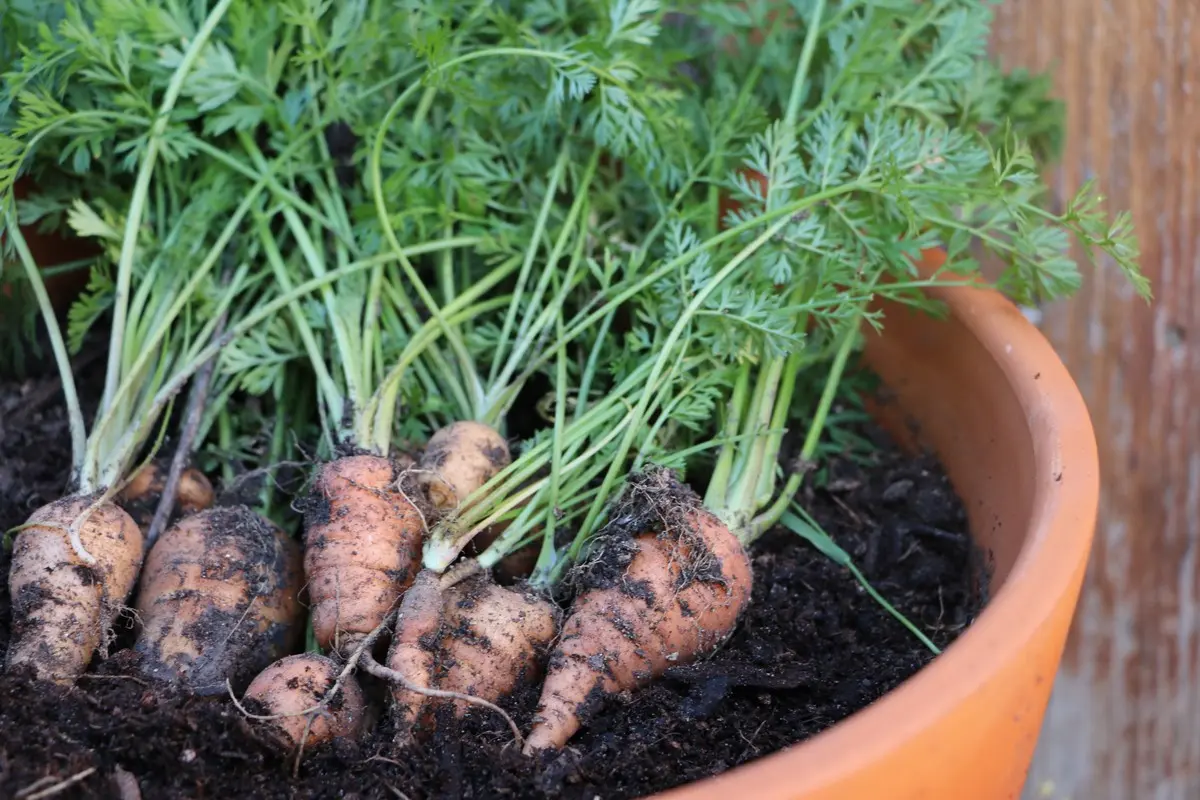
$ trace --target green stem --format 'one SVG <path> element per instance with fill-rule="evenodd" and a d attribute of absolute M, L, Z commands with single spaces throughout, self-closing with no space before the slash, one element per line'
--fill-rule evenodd
<path fill-rule="evenodd" d="M 778 499 L 766 510 L 755 518 L 744 533 L 743 543 L 748 545 L 768 530 L 777 522 L 800 487 L 807 472 L 807 465 L 812 461 L 824 430 L 826 422 L 855 342 L 857 338 L 864 308 L 860 308 L 847 323 L 847 327 L 836 354 L 799 456 L 799 468 L 793 469 Z"/>
<path fill-rule="evenodd" d="M 739 367 L 730 401 L 726 405 L 726 415 L 723 435 L 724 441 L 718 454 L 704 499 L 705 506 L 713 510 L 724 508 L 728 501 L 728 487 L 734 475 L 737 454 L 739 449 L 736 445 L 742 438 L 738 433 L 741 421 L 744 418 L 753 364 L 749 361 L 744 361 Z"/>
<path fill-rule="evenodd" d="M 489 384 L 494 384 L 500 374 L 500 366 L 520 307 L 527 299 L 524 292 L 538 250 L 541 244 L 550 213 L 555 203 L 558 186 L 566 167 L 569 154 L 568 148 L 565 144 L 549 177 L 542 205 L 535 222 L 535 227 L 528 244 L 513 294 L 513 299 L 503 321 L 489 374 Z M 553 269 L 553 262 L 548 260 L 544 273 L 547 277 Z M 568 229 L 564 228 L 563 236 L 567 235 Z"/>
<path fill-rule="evenodd" d="M 777 221 L 739 252 L 707 283 L 698 291 L 680 315 L 665 342 L 647 381 L 648 386 L 655 386 L 677 344 L 690 325 L 691 318 L 717 289 L 746 263 L 760 248 L 791 223 L 790 216 Z M 648 411 L 653 392 L 647 391 L 642 394 L 637 406 L 631 414 L 632 421 L 604 479 L 599 497 L 590 510 L 581 528 L 582 536 L 588 536 L 601 513 L 612 486 L 618 479 L 623 469 L 625 459 Z"/>
<path fill-rule="evenodd" d="M 767 238 L 781 232 L 790 221 L 790 217 L 806 209 L 838 196 L 863 188 L 866 184 L 860 180 L 816 192 L 793 202 L 767 211 L 711 237 L 692 249 L 666 262 L 637 280 L 624 282 L 625 288 L 611 295 L 605 303 L 571 324 L 562 338 L 541 352 L 527 370 L 540 369 L 564 347 L 580 335 L 592 329 L 599 320 L 639 293 L 663 278 L 685 266 L 694 259 L 728 241 L 763 225 L 774 222 Z M 757 240 L 753 246 L 755 250 L 762 245 Z"/>
<path fill-rule="evenodd" d="M 306 351 L 330 420 L 340 425 L 344 414 L 344 398 L 328 370 L 322 350 L 303 310 L 297 301 L 289 305 L 288 309 Z M 280 252 L 263 214 L 255 213 L 256 225 L 264 252 L 282 289 L 286 292 L 292 290 L 293 285 Z M 336 442 L 344 431 L 329 432 Z"/>
<path fill-rule="evenodd" d="M 498 500 L 526 482 L 545 467 L 548 452 L 552 444 L 550 440 L 543 440 L 526 451 L 465 500 L 456 518 L 440 525 L 431 534 L 431 538 L 457 538 L 457 531 L 475 524 L 489 513 Z M 578 420 L 566 428 L 562 437 L 564 452 L 571 450 L 579 443 L 585 441 L 597 431 L 609 429 L 627 414 L 629 404 L 627 398 L 640 390 L 652 366 L 648 360 L 639 365 L 602 400 L 594 405 Z M 481 496 L 483 502 L 475 502 Z"/>
<path fill-rule="evenodd" d="M 106 378 L 100 406 L 105 413 L 112 407 L 119 384 L 127 314 L 133 269 L 140 229 L 161 142 L 175 105 L 181 95 L 186 77 L 221 20 L 232 4 L 233 0 L 219 0 L 186 50 L 167 87 L 158 114 L 148 134 L 146 147 L 131 197 L 118 263 L 111 337 Z"/>
<path fill-rule="evenodd" d="M 403 250 L 389 216 L 383 190 L 382 158 L 385 135 L 399 112 L 422 84 L 414 82 L 393 103 L 383 117 L 375 137 L 370 157 L 369 169 L 371 188 L 376 212 L 384 235 L 406 277 L 430 315 L 441 327 L 444 335 L 459 362 L 463 376 L 470 384 L 466 393 L 471 399 L 471 406 L 476 405 L 481 392 L 479 378 L 471 358 L 457 330 L 453 329 L 443 317 L 441 308 L 427 288 L 410 261 L 403 254 Z M 412 304 L 406 299 L 403 309 L 411 327 L 418 327 L 418 316 Z M 441 361 L 435 348 L 433 352 L 435 360 Z M 462 409 L 473 416 L 474 408 Z"/>
<path fill-rule="evenodd" d="M 784 126 L 789 132 L 794 129 L 803 97 L 805 85 L 821 29 L 821 21 L 826 4 L 826 0 L 816 0 L 812 21 L 809 24 L 798 67 L 795 73 L 789 100 L 784 119 Z"/>
<path fill-rule="evenodd" d="M 156 416 L 183 387 L 193 374 L 225 347 L 285 308 L 291 303 L 337 280 L 370 267 L 372 261 L 359 261 L 334 270 L 319 278 L 313 278 L 286 292 L 260 307 L 229 328 L 226 333 L 173 373 L 171 379 L 155 393 L 145 412 L 148 418 Z M 405 255 L 412 256 L 441 251 L 445 247 L 458 246 L 464 239 L 428 242 L 408 248 Z"/>
<path fill-rule="evenodd" d="M 556 397 L 554 428 L 552 439 L 551 470 L 544 536 L 535 569 L 539 574 L 551 569 L 555 552 L 554 543 L 559 511 L 559 501 L 562 478 L 563 432 L 565 425 L 565 410 L 568 384 L 567 353 L 561 350 L 557 358 L 555 391 Z M 577 247 L 576 262 L 581 258 L 586 237 L 580 236 Z M 560 307 L 556 322 L 559 336 L 562 335 L 564 325 Z"/>
<path fill-rule="evenodd" d="M 72 449 L 72 473 L 76 479 L 80 476 L 86 452 L 87 433 L 70 360 L 56 315 L 39 270 L 20 228 L 14 210 L 8 207 L 5 212 L 7 228 L 28 279 L 33 290 L 51 342 L 51 346 L 59 373 L 68 415 Z M 99 487 L 79 486 L 81 494 L 89 494 Z"/>
<path fill-rule="evenodd" d="M 538 480 L 516 492 L 500 494 L 503 499 L 493 513 L 452 541 L 427 539 L 423 562 L 425 567 L 438 572 L 444 571 L 467 543 L 481 531 L 496 523 L 505 515 L 522 505 L 544 488 L 551 478 L 547 477 Z M 580 455 L 561 467 L 561 474 L 567 475 L 592 465 L 594 457 L 610 444 L 629 422 L 625 419 L 612 426 L 605 436 Z"/>
<path fill-rule="evenodd" d="M 416 357 L 430 347 L 437 338 L 432 332 L 435 326 L 442 332 L 450 328 L 451 321 L 446 315 L 455 315 L 454 322 L 471 317 L 458 315 L 460 311 L 509 275 L 515 267 L 515 260 L 510 260 L 497 267 L 458 296 L 444 308 L 438 318 L 431 318 L 414 332 L 399 361 L 382 381 L 365 408 L 364 417 L 374 428 L 373 440 L 378 444 L 390 440 L 396 402 L 401 377 Z M 492 301 L 508 302 L 504 298 L 496 298 Z"/>

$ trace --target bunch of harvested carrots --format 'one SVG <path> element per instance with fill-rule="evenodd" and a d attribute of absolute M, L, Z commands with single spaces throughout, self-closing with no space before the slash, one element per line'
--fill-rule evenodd
<path fill-rule="evenodd" d="M 984 57 L 990 10 L 973 0 L 802 2 L 734 5 L 618 0 L 442 3 L 90 0 L 17 8 L 7 24 L 0 109 L 0 165 L 6 274 L 43 320 L 70 410 L 75 461 L 68 494 L 16 529 L 9 587 L 15 615 L 6 669 L 69 685 L 108 651 L 127 604 L 136 611 L 138 664 L 145 675 L 237 706 L 291 749 L 362 734 L 372 721 L 365 682 L 385 684 L 398 746 L 418 747 L 445 716 L 479 708 L 504 718 L 528 754 L 562 748 L 605 699 L 714 651 L 734 629 L 753 592 L 748 547 L 782 519 L 804 518 L 793 499 L 817 457 L 863 324 L 880 324 L 871 304 L 881 296 L 925 307 L 914 263 L 931 246 L 947 250 L 947 270 L 970 272 L 978 241 L 1009 265 L 1004 285 L 1021 297 L 1064 293 L 1078 282 L 1066 234 L 1113 257 L 1136 279 L 1136 249 L 1121 220 L 1110 226 L 1090 193 L 1058 215 L 1042 207 L 1037 164 L 1022 133 L 1044 131 L 1040 89 L 1004 75 Z M 34 224 L 94 240 L 88 287 L 61 328 L 21 231 Z M 89 428 L 71 371 L 70 353 L 107 334 L 107 380 Z M 542 683 L 533 729 L 521 731 L 502 707 L 517 686 Z M 281 463 L 310 464 L 308 487 L 291 502 L 270 478 Z M 229 490 L 251 473 L 260 479 L 254 492 Z M 17 204 L 18 179 L 34 188 Z"/>

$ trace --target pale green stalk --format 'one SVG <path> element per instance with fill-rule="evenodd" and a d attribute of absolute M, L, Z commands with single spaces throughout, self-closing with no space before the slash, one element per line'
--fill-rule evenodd
<path fill-rule="evenodd" d="M 648 384 L 655 385 L 666 364 L 690 323 L 693 316 L 708 299 L 714 291 L 733 275 L 764 245 L 791 222 L 789 217 L 776 222 L 738 253 L 707 283 L 699 289 L 685 308 L 662 346 L 661 354 L 654 362 Z M 633 444 L 634 439 L 648 413 L 652 393 L 645 391 L 631 415 L 634 423 L 629 426 L 602 484 L 601 495 L 604 500 L 624 469 L 625 458 Z M 583 541 L 591 534 L 604 506 L 602 502 L 595 502 L 580 528 L 577 541 Z"/>
<path fill-rule="evenodd" d="M 7 233 L 13 243 L 34 293 L 49 336 L 55 360 L 60 376 L 67 411 L 72 449 L 72 471 L 74 476 L 79 476 L 85 457 L 87 437 L 85 424 L 70 361 L 53 306 L 46 291 L 42 276 L 19 226 L 15 212 L 10 208 L 5 208 Z"/>
<path fill-rule="evenodd" d="M 516 317 L 532 267 L 542 240 L 551 209 L 554 207 L 557 188 L 566 167 L 569 152 L 565 146 L 560 153 L 548 182 L 542 205 L 537 216 L 533 233 L 530 237 L 513 296 L 513 301 L 504 318 L 489 375 L 489 383 L 494 384 L 499 376 L 500 366 Z M 549 275 L 551 268 L 549 264 L 543 274 Z M 585 194 L 580 191 L 577 201 Z"/>
<path fill-rule="evenodd" d="M 106 378 L 100 406 L 101 410 L 108 411 L 114 403 L 121 375 L 121 364 L 134 259 L 136 255 L 138 235 L 163 135 L 169 123 L 171 114 L 182 92 L 185 81 L 195 62 L 234 0 L 219 0 L 187 48 L 166 89 L 157 117 L 151 127 L 142 160 L 131 197 L 118 264 L 111 338 Z"/>

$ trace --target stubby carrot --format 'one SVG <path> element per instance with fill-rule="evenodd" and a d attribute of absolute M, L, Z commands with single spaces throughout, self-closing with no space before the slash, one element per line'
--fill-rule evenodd
<path fill-rule="evenodd" d="M 69 685 L 86 670 L 96 650 L 107 645 L 114 620 L 134 586 L 143 560 L 143 534 L 130 516 L 112 502 L 103 502 L 92 508 L 93 500 L 85 497 L 68 497 L 37 509 L 15 539 L 9 583 L 13 612 L 13 637 L 6 662 L 9 672 L 28 667 L 40 679 Z M 95 563 L 87 563 L 72 544 L 69 529 L 83 517 L 78 529 L 79 544 Z"/>
<path fill-rule="evenodd" d="M 429 571 L 422 571 L 402 602 L 387 666 L 409 685 L 497 703 L 523 682 L 534 682 L 541 674 L 549 645 L 558 629 L 559 609 L 532 591 L 498 586 L 483 572 L 443 587 L 443 579 Z M 421 727 L 430 725 L 432 713 L 440 703 L 453 702 L 455 714 L 462 716 L 470 702 L 445 695 L 436 699 L 398 683 L 392 689 L 398 741 L 414 740 Z"/>
<path fill-rule="evenodd" d="M 142 622 L 135 648 L 141 655 L 140 669 L 147 675 L 177 682 L 199 695 L 225 694 L 228 682 L 238 691 L 273 661 L 296 651 L 303 641 L 303 609 L 299 598 L 303 586 L 302 555 L 298 544 L 262 516 L 245 506 L 210 509 L 184 518 L 155 541 L 147 557 L 135 606 Z"/>
<path fill-rule="evenodd" d="M 526 742 L 525 753 L 561 748 L 582 725 L 581 715 L 590 699 L 642 686 L 662 675 L 668 666 L 687 663 L 710 651 L 731 633 L 751 594 L 752 576 L 749 560 L 738 538 L 714 515 L 700 506 L 684 511 L 663 530 L 608 541 L 598 558 L 618 570 L 577 596 L 564 623 L 559 643 L 552 652 L 533 726 Z"/>
<path fill-rule="evenodd" d="M 360 685 L 352 675 L 340 676 L 337 664 L 328 657 L 312 653 L 291 655 L 275 662 L 253 679 L 244 696 L 245 700 L 255 701 L 261 708 L 260 720 L 283 748 L 291 749 L 302 745 L 312 748 L 336 738 L 354 739 L 363 732 L 366 713 L 366 701 Z"/>
<path fill-rule="evenodd" d="M 397 469 L 389 459 L 372 455 L 357 455 L 335 459 L 321 468 L 311 494 L 305 516 L 304 566 L 311 603 L 312 626 L 317 643 L 324 649 L 347 650 L 379 626 L 412 582 L 420 557 L 424 525 L 419 511 L 407 494 L 399 489 Z"/>

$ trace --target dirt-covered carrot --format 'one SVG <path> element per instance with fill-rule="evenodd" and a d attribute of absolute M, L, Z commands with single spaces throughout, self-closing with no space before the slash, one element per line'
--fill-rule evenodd
<path fill-rule="evenodd" d="M 444 599 L 439 576 L 427 570 L 422 570 L 406 593 L 401 604 L 387 660 L 387 666 L 401 675 L 411 684 L 421 687 L 433 687 L 437 659 L 437 645 L 442 632 Z M 392 690 L 393 711 L 400 739 L 410 738 L 412 729 L 420 720 L 426 697 L 397 684 Z"/>
<path fill-rule="evenodd" d="M 542 595 L 525 587 L 502 587 L 495 584 L 483 573 L 463 580 L 446 590 L 443 608 L 444 622 L 440 651 L 438 688 L 497 702 L 522 683 L 531 683 L 540 678 L 549 646 L 558 631 L 559 609 Z M 456 713 L 460 715 L 470 707 L 460 699 L 454 702 Z"/>
<path fill-rule="evenodd" d="M 408 588 L 418 567 L 424 528 L 421 514 L 399 487 L 400 478 L 391 461 L 380 456 L 360 455 L 336 459 L 322 466 L 308 502 L 305 517 L 304 569 L 307 577 L 314 635 L 319 646 L 345 652 L 378 626 Z"/>
<path fill-rule="evenodd" d="M 512 462 L 507 442 L 495 429 L 481 422 L 465 420 L 454 422 L 437 430 L 430 438 L 419 460 L 420 479 L 435 509 L 444 513 L 456 509 L 475 491 Z"/>
<path fill-rule="evenodd" d="M 647 684 L 672 665 L 687 663 L 708 652 L 728 636 L 749 599 L 752 585 L 750 562 L 740 541 L 718 518 L 700 506 L 699 498 L 689 499 L 665 472 L 628 487 L 638 497 L 653 497 L 654 518 L 636 514 L 634 531 L 609 532 L 598 548 L 592 570 L 584 572 L 585 587 L 575 599 L 549 663 L 534 726 L 526 742 L 526 752 L 561 748 L 579 728 L 589 701 Z"/>
<path fill-rule="evenodd" d="M 142 626 L 134 649 L 141 655 L 140 669 L 148 676 L 177 682 L 198 695 L 225 694 L 228 681 L 237 692 L 273 661 L 295 652 L 303 641 L 303 617 L 300 597 L 303 581 L 300 546 L 294 540 L 249 507 L 239 506 L 206 510 L 184 518 L 158 539 L 147 556 L 135 604 Z"/>
<path fill-rule="evenodd" d="M 90 498 L 69 497 L 36 510 L 15 540 L 9 584 L 13 613 L 13 637 L 8 654 L 7 667 L 11 671 L 28 667 L 38 679 L 69 684 L 84 672 L 97 649 L 107 646 L 113 621 L 136 582 L 143 555 L 143 534 L 130 516 L 110 501 L 95 506 Z M 70 540 L 69 530 L 84 514 L 88 514 L 78 529 L 78 541 L 94 561 L 85 563 Z"/>
<path fill-rule="evenodd" d="M 336 738 L 354 739 L 362 733 L 366 716 L 366 701 L 360 685 L 352 675 L 344 675 L 332 659 L 318 654 L 306 653 L 286 657 L 270 665 L 253 679 L 244 696 L 245 701 L 252 701 L 256 718 L 274 735 L 281 747 L 289 750 L 303 745 L 312 748 Z"/>
<path fill-rule="evenodd" d="M 673 664 L 685 664 L 710 652 L 731 633 L 752 592 L 753 578 L 746 547 L 778 520 L 797 489 L 803 470 L 796 470 L 780 493 L 776 491 L 782 438 L 779 421 L 787 419 L 792 396 L 781 384 L 794 382 L 799 365 L 792 357 L 773 357 L 756 369 L 750 361 L 740 368 L 727 397 L 723 428 L 709 445 L 718 451 L 704 502 L 663 467 L 627 479 L 620 504 L 608 511 L 608 522 L 587 546 L 591 552 L 576 568 L 578 590 L 550 660 L 534 722 L 525 746 L 525 753 L 562 748 L 583 723 L 589 710 L 614 693 L 645 686 Z M 582 554 L 592 515 L 582 525 L 569 554 Z M 805 463 L 812 454 L 812 436 L 796 463 Z M 838 379 L 849 349 L 844 347 L 834 371 Z M 827 412 L 831 396 L 828 392 L 822 407 Z"/>
<path fill-rule="evenodd" d="M 478 573 L 459 580 L 448 574 L 445 581 L 427 570 L 422 571 L 402 602 L 386 666 L 410 685 L 496 703 L 523 683 L 531 683 L 540 676 L 548 648 L 557 631 L 558 607 L 532 590 L 497 586 L 486 574 Z M 453 697 L 431 698 L 428 693 L 414 691 L 397 682 L 392 688 L 398 740 L 407 741 L 417 735 L 419 727 L 432 723 L 432 715 L 440 703 L 453 703 L 456 715 L 463 715 L 471 703 Z"/>
<path fill-rule="evenodd" d="M 189 161 L 186 178 L 174 169 L 179 160 L 160 158 L 168 127 L 180 124 L 177 112 L 187 79 L 233 3 L 217 0 L 195 27 L 176 60 L 151 77 L 141 66 L 126 71 L 126 89 L 141 97 L 128 81 L 139 82 L 154 121 L 121 131 L 103 131 L 104 138 L 143 137 L 145 144 L 127 165 L 137 168 L 125 187 L 98 199 L 95 183 L 111 184 L 110 159 L 93 158 L 75 165 L 59 196 L 74 199 L 65 218 L 76 233 L 101 243 L 105 280 L 88 293 L 83 314 L 71 313 L 71 338 L 82 338 L 96 321 L 107 321 L 108 343 L 104 381 L 90 428 L 86 425 L 64 334 L 30 250 L 21 234 L 11 182 L 28 167 L 36 172 L 58 162 L 74 131 L 76 114 L 96 115 L 94 61 L 54 58 L 63 66 L 47 99 L 62 111 L 55 120 L 43 119 L 8 138 L 9 149 L 22 157 L 0 176 L 0 208 L 7 239 L 25 273 L 47 330 L 64 392 L 72 449 L 69 496 L 37 511 L 17 533 L 9 583 L 14 599 L 14 636 L 7 667 L 32 668 L 36 675 L 66 683 L 85 671 L 95 651 L 104 652 L 110 620 L 131 592 L 142 562 L 143 535 L 131 517 L 113 503 L 171 405 L 192 378 L 234 340 L 279 310 L 261 302 L 270 284 L 248 281 L 250 262 L 234 254 L 231 269 L 219 275 L 237 231 L 280 165 L 266 164 L 258 179 L 226 171 L 228 166 Z M 91 13 L 81 12 L 79 26 L 99 42 L 105 35 Z M 44 29 L 47 47 L 74 45 Z M 228 330 L 218 336 L 219 320 L 229 318 Z"/>

